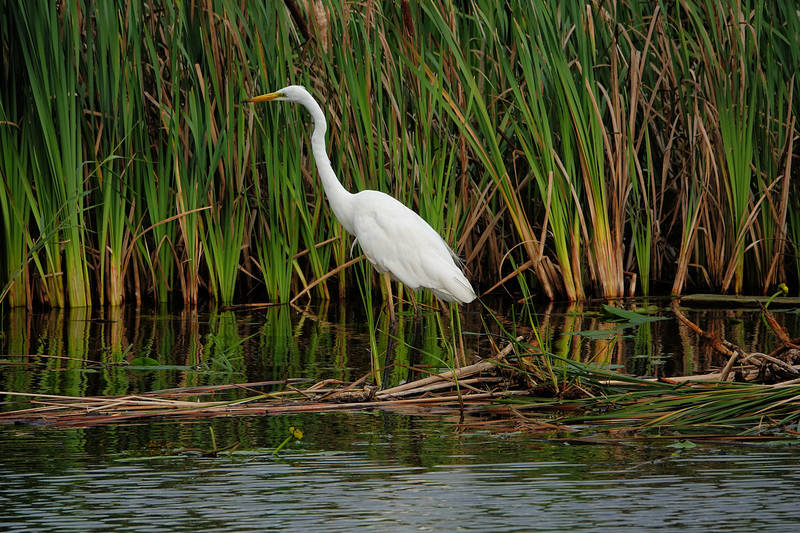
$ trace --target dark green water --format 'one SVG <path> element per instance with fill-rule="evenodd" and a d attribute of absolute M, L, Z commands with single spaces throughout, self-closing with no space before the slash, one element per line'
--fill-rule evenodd
<path fill-rule="evenodd" d="M 672 440 L 634 440 L 613 444 L 578 444 L 605 438 L 587 427 L 571 435 L 461 431 L 453 416 L 425 410 L 414 413 L 374 412 L 235 418 L 183 423 L 156 422 L 74 429 L 0 424 L 0 531 L 266 531 L 278 530 L 473 531 L 795 531 L 800 512 L 798 505 L 800 449 L 793 441 L 739 444 L 697 441 L 692 449 L 671 448 Z M 286 377 L 357 379 L 369 369 L 369 335 L 363 315 L 340 308 L 329 312 L 283 308 L 244 312 L 139 314 L 129 310 L 91 315 L 79 311 L 4 315 L 0 340 L 0 388 L 5 391 L 74 395 L 125 394 L 172 387 L 279 379 Z M 536 319 L 552 349 L 581 359 L 595 358 L 640 374 L 681 374 L 699 371 L 720 362 L 672 318 L 637 327 L 616 323 L 592 309 L 573 310 L 553 308 Z M 395 346 L 395 360 L 410 366 L 438 366 L 449 350 L 433 314 L 401 322 L 396 336 L 406 341 Z M 747 348 L 769 346 L 770 336 L 753 310 L 717 310 L 691 313 L 696 321 Z M 290 443 L 277 459 L 270 452 L 287 436 L 290 425 L 303 430 L 303 440 Z M 489 353 L 487 337 L 467 334 L 467 351 Z M 479 313 L 466 313 L 462 322 L 467 333 L 484 332 Z M 211 428 L 218 448 L 236 445 L 234 453 L 208 457 L 199 451 L 212 449 Z M 391 382 L 415 377 L 410 371 L 393 369 L 385 377 Z M 780 314 L 793 336 L 798 334 L 797 314 Z M 386 326 L 380 322 L 376 343 L 382 351 L 387 344 Z M 17 398 L 5 394 L 2 410 L 22 407 Z M 508 312 L 500 323 L 525 323 L 519 312 Z"/>

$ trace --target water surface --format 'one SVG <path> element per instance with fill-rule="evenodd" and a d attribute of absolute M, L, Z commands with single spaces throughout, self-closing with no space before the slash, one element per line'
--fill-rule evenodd
<path fill-rule="evenodd" d="M 677 450 L 657 441 L 609 445 L 577 445 L 520 434 L 460 433 L 439 418 L 381 413 L 337 414 L 81 429 L 5 427 L 0 431 L 0 445 L 4 451 L 0 464 L 0 529 L 7 531 L 266 531 L 270 530 L 479 531 L 793 531 L 800 516 L 796 500 L 800 479 L 797 466 L 800 450 L 794 445 L 702 443 L 690 450 Z M 183 448 L 209 446 L 209 427 L 214 427 L 218 442 L 243 441 L 241 452 L 212 458 L 189 454 L 180 457 L 150 458 Z M 304 428 L 305 438 L 276 459 L 269 451 L 281 438 L 288 423 Z"/>
<path fill-rule="evenodd" d="M 429 310 L 416 317 L 409 311 L 402 314 L 394 331 L 382 313 L 372 323 L 365 318 L 362 307 L 300 308 L 286 306 L 241 311 L 152 310 L 145 312 L 128 308 L 94 310 L 76 309 L 31 313 L 24 310 L 0 311 L 0 390 L 79 396 L 132 394 L 166 388 L 295 378 L 357 380 L 370 370 L 371 342 L 375 344 L 381 365 L 390 367 L 384 374 L 388 384 L 419 377 L 408 367 L 439 368 L 452 363 L 453 351 L 458 348 L 448 320 Z M 496 308 L 494 317 L 477 305 L 470 306 L 460 316 L 467 358 L 493 355 L 493 345 L 503 345 L 507 336 L 529 335 L 535 326 L 546 348 L 565 357 L 594 362 L 641 376 L 667 376 L 697 373 L 722 366 L 726 361 L 675 318 L 665 302 L 637 302 L 618 305 L 647 312 L 664 320 L 639 324 L 621 321 L 596 306 L 548 306 Z M 708 331 L 716 332 L 749 351 L 769 352 L 777 343 L 756 309 L 688 309 L 685 314 Z M 800 314 L 783 312 L 776 315 L 793 336 L 800 336 Z M 387 346 L 392 356 L 386 360 Z"/>

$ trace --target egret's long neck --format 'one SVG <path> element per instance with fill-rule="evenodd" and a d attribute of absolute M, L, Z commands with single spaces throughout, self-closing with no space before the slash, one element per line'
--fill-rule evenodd
<path fill-rule="evenodd" d="M 336 217 L 348 232 L 353 233 L 352 212 L 350 202 L 353 195 L 347 191 L 336 177 L 327 154 L 325 143 L 325 134 L 327 126 L 324 114 L 317 102 L 309 94 L 308 97 L 300 101 L 312 116 L 314 128 L 311 138 L 312 149 L 319 175 L 321 180 L 330 206 Z"/>

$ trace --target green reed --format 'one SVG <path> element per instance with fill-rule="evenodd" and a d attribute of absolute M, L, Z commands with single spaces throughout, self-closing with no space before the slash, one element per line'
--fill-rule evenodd
<path fill-rule="evenodd" d="M 797 190 L 792 181 L 792 171 L 796 140 L 797 104 L 797 73 L 787 61 L 800 61 L 800 33 L 800 17 L 791 17 L 786 5 L 775 6 L 777 16 L 784 17 L 786 29 L 774 27 L 762 22 L 760 65 L 762 71 L 764 120 L 756 120 L 754 135 L 756 139 L 756 165 L 761 171 L 756 174 L 758 185 L 758 197 L 768 197 L 767 205 L 760 210 L 760 238 L 763 245 L 758 249 L 762 276 L 764 292 L 787 279 L 786 270 L 789 243 L 798 241 L 789 237 L 788 219 L 791 208 L 791 193 Z"/>
<path fill-rule="evenodd" d="M 301 157 L 278 150 L 276 156 L 257 162 L 253 158 L 252 171 L 255 176 L 261 166 L 268 179 L 255 181 L 254 190 L 257 201 L 255 241 L 256 260 L 270 300 L 285 303 L 291 299 L 292 281 L 297 270 L 302 273 L 295 255 L 299 252 L 300 229 L 303 224 L 301 217 L 306 214 L 302 190 Z M 284 135 L 299 135 L 302 128 L 287 124 L 283 125 L 271 119 L 266 127 L 252 128 L 252 136 L 258 135 L 264 142 L 264 149 L 267 154 L 272 146 L 279 146 Z"/>
<path fill-rule="evenodd" d="M 381 315 L 379 310 L 378 321 L 375 317 L 374 312 L 372 287 L 369 281 L 372 275 L 373 269 L 366 261 L 362 261 L 356 267 L 358 273 L 362 281 L 358 285 L 366 317 L 366 326 L 369 338 L 370 356 L 370 365 L 372 377 L 375 384 L 381 388 L 383 377 L 381 370 L 385 362 L 385 357 L 382 358 L 379 350 L 377 325 Z M 388 317 L 388 310 L 384 315 Z"/>
<path fill-rule="evenodd" d="M 420 65 L 417 74 L 428 90 L 435 94 L 477 159 L 485 169 L 484 177 L 478 185 L 478 192 L 484 189 L 487 175 L 500 195 L 519 238 L 519 243 L 524 249 L 543 291 L 551 299 L 555 294 L 552 272 L 542 260 L 542 245 L 535 235 L 511 172 L 509 172 L 503 150 L 504 139 L 496 129 L 504 125 L 494 101 L 494 89 L 490 84 L 496 76 L 496 62 L 485 62 L 484 55 L 473 54 L 471 50 L 462 48 L 463 43 L 472 43 L 483 37 L 479 21 L 504 16 L 490 5 L 481 7 L 480 13 L 484 18 L 459 17 L 452 6 L 437 6 L 425 5 L 425 13 L 440 36 L 441 48 L 426 56 L 419 54 L 429 63 Z M 465 35 L 456 35 L 451 25 L 454 17 L 463 31 Z M 501 48 L 497 53 L 506 53 Z"/>
<path fill-rule="evenodd" d="M 695 166 L 706 187 L 694 204 L 700 213 L 694 226 L 702 229 L 701 236 L 692 247 L 707 284 L 724 291 L 742 292 L 745 281 L 745 265 L 749 266 L 751 283 L 764 292 L 776 281 L 777 266 L 773 264 L 774 251 L 785 247 L 787 202 L 789 193 L 788 174 L 781 184 L 779 168 L 794 148 L 786 141 L 786 130 L 795 131 L 794 119 L 786 117 L 787 100 L 797 83 L 781 66 L 792 55 L 785 50 L 776 59 L 774 43 L 797 41 L 797 37 L 784 29 L 798 26 L 790 18 L 787 24 L 779 19 L 781 7 L 733 0 L 717 2 L 687 2 L 671 11 L 674 27 L 668 30 L 677 46 L 671 60 L 683 79 L 676 82 L 687 89 L 681 99 L 684 115 L 684 125 Z"/>
<path fill-rule="evenodd" d="M 511 64 L 506 57 L 500 57 L 504 75 L 511 87 L 520 118 L 514 126 L 514 133 L 519 141 L 537 185 L 539 196 L 545 207 L 545 228 L 552 232 L 556 258 L 560 271 L 564 295 L 571 301 L 583 299 L 584 295 L 580 264 L 573 261 L 573 256 L 580 253 L 580 237 L 577 233 L 579 219 L 569 179 L 570 175 L 560 158 L 567 156 L 568 142 L 557 147 L 558 140 L 554 134 L 561 117 L 549 111 L 543 88 L 547 80 L 546 67 L 536 41 L 522 38 L 532 30 L 519 25 L 530 19 L 514 20 L 514 34 L 520 43 L 518 67 L 522 73 L 513 73 Z"/>
<path fill-rule="evenodd" d="M 18 133 L 19 125 L 12 120 L 16 113 L 8 113 L 0 103 L 0 214 L 2 218 L 2 271 L 0 295 L 0 302 L 7 290 L 9 306 L 14 307 L 28 307 L 32 305 L 27 293 L 29 280 L 28 257 L 28 244 L 27 234 L 30 217 L 30 207 L 25 197 L 25 180 L 29 179 L 30 171 L 30 154 L 25 144 L 19 141 L 21 137 Z"/>
<path fill-rule="evenodd" d="M 246 69 L 248 57 L 237 43 L 242 42 L 242 35 L 237 24 L 218 24 L 210 14 L 211 21 L 208 27 L 202 26 L 202 40 L 204 44 L 204 60 L 199 69 L 206 73 L 200 90 L 210 114 L 207 118 L 209 129 L 208 133 L 209 148 L 220 152 L 219 160 L 209 190 L 209 203 L 213 208 L 203 213 L 207 230 L 204 235 L 204 253 L 208 267 L 211 295 L 214 300 L 228 305 L 233 302 L 242 251 L 246 249 L 249 242 L 250 233 L 246 229 L 249 223 L 248 184 L 246 180 L 249 170 L 246 163 L 249 148 L 245 125 L 245 116 L 240 112 L 238 104 L 241 92 L 238 87 L 224 82 L 223 76 L 231 76 L 235 79 L 245 79 L 242 70 Z M 229 2 L 218 2 L 218 9 L 222 20 L 235 21 L 236 5 Z"/>
<path fill-rule="evenodd" d="M 181 72 L 177 67 L 178 42 L 171 40 L 172 32 L 162 32 L 160 22 L 164 20 L 151 15 L 147 20 L 141 35 L 143 53 L 142 64 L 164 65 L 170 68 L 153 69 L 150 86 L 142 89 L 145 100 L 145 111 L 156 112 L 158 117 L 156 124 L 148 124 L 148 130 L 156 126 L 161 133 L 149 142 L 143 142 L 140 165 L 144 167 L 140 179 L 132 184 L 136 199 L 136 220 L 142 220 L 143 230 L 136 237 L 137 258 L 148 268 L 150 292 L 153 300 L 162 303 L 167 302 L 175 281 L 174 276 L 178 266 L 177 205 L 175 196 L 178 167 L 176 157 L 166 157 L 166 149 L 171 141 L 169 133 L 174 126 L 173 115 L 168 110 L 177 94 L 175 83 L 169 83 Z M 164 43 L 159 35 L 163 35 L 169 39 Z M 145 139 L 150 131 L 142 131 Z M 145 82 L 140 74 L 140 83 Z"/>
<path fill-rule="evenodd" d="M 87 113 L 82 125 L 85 139 L 93 139 L 89 154 L 94 162 L 87 162 L 87 168 L 92 170 L 92 180 L 86 186 L 94 191 L 95 207 L 92 211 L 96 218 L 98 261 L 97 297 L 101 304 L 119 305 L 125 297 L 123 262 L 131 236 L 130 206 L 133 202 L 127 182 L 140 167 L 133 165 L 132 159 L 139 150 L 139 146 L 135 141 L 141 139 L 139 125 L 143 120 L 139 98 L 135 97 L 139 89 L 136 61 L 123 61 L 123 57 L 139 55 L 137 32 L 139 25 L 125 22 L 111 3 L 97 6 L 90 23 L 90 31 L 97 36 L 87 44 L 83 66 L 87 83 Z"/>
<path fill-rule="evenodd" d="M 88 271 L 84 205 L 85 198 L 83 145 L 84 141 L 81 135 L 81 109 L 79 100 L 78 57 L 80 33 L 77 14 L 66 8 L 62 24 L 52 9 L 37 10 L 33 5 L 26 5 L 19 14 L 25 21 L 24 41 L 27 45 L 24 50 L 32 98 L 37 112 L 38 124 L 38 153 L 43 155 L 39 170 L 49 177 L 49 185 L 63 220 L 60 236 L 64 253 L 64 269 L 63 276 L 70 306 L 80 307 L 92 304 Z M 53 271 L 57 276 L 63 273 Z"/>

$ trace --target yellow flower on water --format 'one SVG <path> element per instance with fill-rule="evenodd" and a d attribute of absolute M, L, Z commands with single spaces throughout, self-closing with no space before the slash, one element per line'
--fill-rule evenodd
<path fill-rule="evenodd" d="M 294 438 L 294 439 L 298 440 L 302 439 L 303 434 L 301 430 L 292 426 L 289 429 L 290 435 L 284 439 L 284 440 L 273 452 L 273 456 L 277 456 L 280 451 Z"/>
<path fill-rule="evenodd" d="M 765 308 L 769 306 L 775 298 L 779 296 L 783 296 L 787 295 L 789 291 L 786 283 L 782 282 L 777 287 L 777 291 L 769 297 L 765 304 Z"/>

